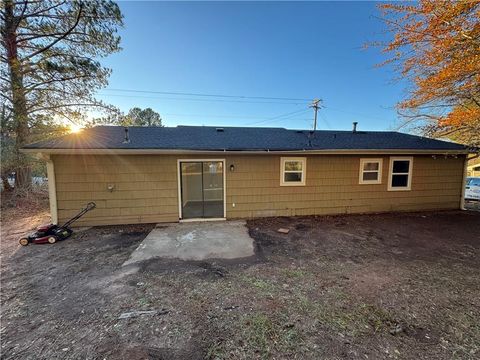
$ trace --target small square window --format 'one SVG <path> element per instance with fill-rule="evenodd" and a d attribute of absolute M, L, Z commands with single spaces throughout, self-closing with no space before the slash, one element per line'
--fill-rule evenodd
<path fill-rule="evenodd" d="M 359 184 L 381 184 L 382 176 L 382 167 L 383 159 L 370 159 L 366 158 L 364 159 L 360 159 L 360 165 Z"/>
<path fill-rule="evenodd" d="M 306 162 L 306 158 L 285 158 L 281 157 L 281 163 L 280 186 L 305 186 Z"/>
<path fill-rule="evenodd" d="M 399 158 L 401 157 L 391 157 L 390 160 L 389 174 L 389 178 L 388 191 L 406 191 L 411 190 L 411 182 L 413 162 L 413 158 L 411 157 Z"/>

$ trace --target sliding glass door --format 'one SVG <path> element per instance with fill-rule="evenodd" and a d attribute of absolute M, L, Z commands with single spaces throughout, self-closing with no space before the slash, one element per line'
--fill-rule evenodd
<path fill-rule="evenodd" d="M 186 161 L 180 163 L 181 189 L 181 197 L 182 219 L 203 218 L 224 218 L 224 170 L 222 161 Z"/>

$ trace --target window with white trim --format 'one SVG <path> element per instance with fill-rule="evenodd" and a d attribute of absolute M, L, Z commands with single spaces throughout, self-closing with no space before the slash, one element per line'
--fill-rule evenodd
<path fill-rule="evenodd" d="M 365 158 L 360 160 L 360 167 L 359 180 L 359 184 L 381 184 L 382 178 L 382 167 L 383 159 L 371 159 Z"/>
<path fill-rule="evenodd" d="M 306 158 L 281 157 L 280 186 L 305 186 L 306 164 Z"/>
<path fill-rule="evenodd" d="M 389 178 L 388 191 L 394 191 L 411 190 L 411 183 L 413 163 L 413 157 L 390 157 Z"/>

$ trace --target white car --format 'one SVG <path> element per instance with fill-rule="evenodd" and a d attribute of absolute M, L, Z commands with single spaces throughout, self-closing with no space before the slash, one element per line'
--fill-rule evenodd
<path fill-rule="evenodd" d="M 468 177 L 467 180 L 465 191 L 465 199 L 468 200 L 475 200 L 480 201 L 480 177 Z"/>

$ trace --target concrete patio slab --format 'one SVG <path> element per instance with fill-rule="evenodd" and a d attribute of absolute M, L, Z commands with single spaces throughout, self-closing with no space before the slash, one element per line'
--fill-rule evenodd
<path fill-rule="evenodd" d="M 175 258 L 183 260 L 200 260 L 217 258 L 230 259 L 252 256 L 254 253 L 253 241 L 248 232 L 245 221 L 220 221 L 218 222 L 199 222 L 179 223 L 164 225 L 159 225 L 151 231 L 129 258 L 123 265 L 128 265 L 133 264 L 154 258 Z"/>

